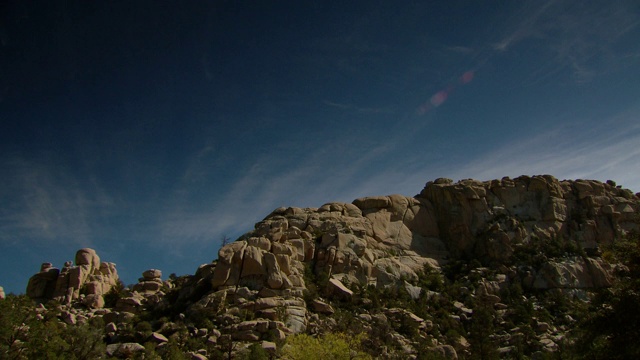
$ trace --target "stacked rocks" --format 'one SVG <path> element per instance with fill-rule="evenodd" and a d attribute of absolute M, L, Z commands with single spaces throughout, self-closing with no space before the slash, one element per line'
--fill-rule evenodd
<path fill-rule="evenodd" d="M 117 285 L 119 281 L 115 264 L 101 261 L 94 249 L 84 248 L 77 251 L 75 258 L 75 267 L 71 261 L 67 261 L 61 271 L 50 263 L 43 263 L 39 273 L 33 275 L 29 281 L 26 292 L 29 297 L 41 302 L 54 299 L 64 304 L 69 304 L 75 300 L 81 301 L 90 308 L 102 308 L 104 304 L 103 296 L 113 287 Z"/>
<path fill-rule="evenodd" d="M 154 294 L 160 291 L 164 285 L 161 278 L 162 274 L 161 270 L 155 269 L 150 269 L 142 272 L 142 278 L 139 278 L 139 283 L 135 285 L 132 290 L 140 293 L 149 295 Z"/>

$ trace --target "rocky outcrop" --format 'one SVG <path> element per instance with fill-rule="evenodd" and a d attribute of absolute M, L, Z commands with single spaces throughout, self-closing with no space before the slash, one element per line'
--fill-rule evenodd
<path fill-rule="evenodd" d="M 165 284 L 162 279 L 162 271 L 155 269 L 151 269 L 143 272 L 143 277 L 139 279 L 139 282 L 133 286 L 132 290 L 138 292 L 147 296 L 147 297 L 158 294 L 162 295 L 164 294 L 162 291 Z"/>
<path fill-rule="evenodd" d="M 446 178 L 428 183 L 416 198 L 396 195 L 359 198 L 351 203 L 329 203 L 317 208 L 278 208 L 256 225 L 255 229 L 239 240 L 220 249 L 218 261 L 211 278 L 211 286 L 216 289 L 232 286 L 245 286 L 257 290 L 265 288 L 274 293 L 298 295 L 305 288 L 303 274 L 305 266 L 313 266 L 313 271 L 348 283 L 371 284 L 382 287 L 397 283 L 401 279 L 413 279 L 427 265 L 437 268 L 451 259 L 478 259 L 486 263 L 511 263 L 519 249 L 552 243 L 557 249 L 571 249 L 593 255 L 597 254 L 600 245 L 609 243 L 638 226 L 633 220 L 639 209 L 638 198 L 627 190 L 596 181 L 559 181 L 550 175 L 488 181 L 464 180 L 456 183 Z M 586 287 L 607 285 L 606 269 L 593 260 L 585 258 L 580 260 L 586 268 L 582 271 L 572 264 L 573 270 L 582 272 L 577 281 Z M 566 286 L 560 283 L 539 280 L 535 286 Z M 546 263 L 545 268 L 533 269 L 548 273 L 555 263 Z"/>
<path fill-rule="evenodd" d="M 434 182 L 429 182 L 417 198 L 432 205 L 436 215 L 441 239 L 446 242 L 452 255 L 503 261 L 508 260 L 517 246 L 530 242 L 562 239 L 574 243 L 582 249 L 595 252 L 600 244 L 609 243 L 624 233 L 638 226 L 632 219 L 638 210 L 638 197 L 628 190 L 595 181 L 580 180 L 572 181 L 559 181 L 550 175 L 532 177 L 522 176 L 515 179 L 506 178 L 485 182 L 464 180 L 454 184 L 450 181 L 441 179 Z"/>
<path fill-rule="evenodd" d="M 0 286 L 0 300 L 1 300 L 5 299 L 5 295 L 6 297 L 4 290 L 2 286 Z"/>
<path fill-rule="evenodd" d="M 252 310 L 259 318 L 278 320 L 277 314 L 287 314 L 285 324 L 290 332 L 305 332 L 313 313 L 332 313 L 332 309 L 315 302 L 308 305 L 301 300 L 307 290 L 309 276 L 326 279 L 320 292 L 331 300 L 351 301 L 353 286 L 402 287 L 414 299 L 421 297 L 422 289 L 413 285 L 424 268 L 438 269 L 450 261 L 474 259 L 484 264 L 504 268 L 493 280 L 483 282 L 479 294 L 497 304 L 501 299 L 495 295 L 510 283 L 517 282 L 528 289 L 585 289 L 610 285 L 610 268 L 598 257 L 600 245 L 610 243 L 638 226 L 635 218 L 640 208 L 638 197 L 629 191 L 608 183 L 584 180 L 560 181 L 550 175 L 486 181 L 464 180 L 455 183 L 447 178 L 428 182 L 416 197 L 395 195 L 359 198 L 350 203 L 328 203 L 318 208 L 278 208 L 238 240 L 222 247 L 215 262 L 200 266 L 191 285 L 182 288 L 180 296 L 187 299 L 201 292 L 210 292 L 191 308 L 213 307 L 219 310 L 232 293 L 238 309 Z"/>
<path fill-rule="evenodd" d="M 148 307 L 157 307 L 166 306 L 167 304 L 164 298 L 166 291 L 172 288 L 174 284 L 162 280 L 162 274 L 161 270 L 155 269 L 150 269 L 143 272 L 137 284 L 133 285 L 131 289 L 127 288 L 123 290 L 115 305 L 115 309 L 122 312 L 134 313 L 138 313 Z"/>
<path fill-rule="evenodd" d="M 137 284 L 121 291 L 113 309 L 102 309 L 109 339 L 118 345 L 127 343 L 118 337 L 127 322 L 147 309 L 175 315 L 171 322 L 154 329 L 151 337 L 128 339 L 142 342 L 167 343 L 178 324 L 187 325 L 191 338 L 206 339 L 207 344 L 225 347 L 234 342 L 260 342 L 274 353 L 274 344 L 295 333 L 320 334 L 339 325 L 331 317 L 343 303 L 361 310 L 352 323 L 359 328 L 383 337 L 407 358 L 415 357 L 420 345 L 408 337 L 412 332 L 425 341 L 433 355 L 452 358 L 469 356 L 470 342 L 463 336 L 445 338 L 428 313 L 421 314 L 424 319 L 397 307 L 380 309 L 371 304 L 382 294 L 401 294 L 412 301 L 432 302 L 449 309 L 444 324 L 458 324 L 466 336 L 478 306 L 482 305 L 495 324 L 509 324 L 515 312 L 510 301 L 526 302 L 531 309 L 539 306 L 535 296 L 515 295 L 523 292 L 568 294 L 581 299 L 588 289 L 611 286 L 612 266 L 600 258 L 601 248 L 638 229 L 639 196 L 614 184 L 588 180 L 560 181 L 549 175 L 487 181 L 438 179 L 430 182 L 414 197 L 395 195 L 358 198 L 351 203 L 331 202 L 316 208 L 281 207 L 276 209 L 236 241 L 222 246 L 213 262 L 201 265 L 194 275 L 162 281 L 162 271 L 154 269 L 145 271 Z M 77 254 L 75 267 L 69 261 L 60 271 L 47 262 L 30 280 L 26 294 L 37 300 L 58 299 L 64 303 L 81 302 L 94 314 L 103 304 L 102 295 L 118 281 L 114 264 L 101 262 L 94 250 L 82 249 Z M 538 333 L 536 348 L 554 352 L 572 321 L 571 317 L 560 320 L 564 329 L 546 321 L 524 322 Z M 529 332 L 514 327 L 492 335 L 501 355 L 508 356 Z M 440 293 L 435 277 L 442 278 L 441 268 L 446 265 L 450 272 L 464 269 L 453 295 Z M 82 321 L 82 313 L 70 312 L 60 319 L 70 324 Z M 110 346 L 113 353 L 121 351 L 119 346 Z M 398 324 L 407 332 L 400 334 Z"/>
<path fill-rule="evenodd" d="M 55 299 L 64 304 L 69 304 L 75 300 L 81 300 L 88 308 L 101 308 L 105 305 L 103 296 L 114 286 L 116 286 L 119 280 L 114 263 L 102 262 L 94 249 L 84 248 L 77 251 L 75 258 L 75 267 L 71 261 L 67 261 L 61 270 L 53 267 L 51 263 L 43 263 L 40 272 L 31 277 L 28 284 L 26 294 L 31 298 L 39 301 L 43 301 Z"/>
<path fill-rule="evenodd" d="M 552 288 L 569 289 L 583 289 L 607 287 L 611 285 L 611 266 L 600 259 L 581 257 L 572 257 L 558 261 L 548 261 L 542 265 L 533 284 L 533 288 L 546 289 Z"/>

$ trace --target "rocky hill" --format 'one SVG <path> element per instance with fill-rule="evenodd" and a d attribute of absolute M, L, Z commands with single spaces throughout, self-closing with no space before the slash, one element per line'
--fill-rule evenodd
<path fill-rule="evenodd" d="M 561 181 L 546 175 L 487 181 L 438 179 L 429 183 L 414 197 L 395 195 L 360 198 L 350 203 L 328 203 L 316 208 L 277 208 L 240 239 L 222 246 L 215 261 L 199 266 L 194 275 L 163 279 L 160 270 L 146 270 L 138 284 L 126 289 L 119 284 L 115 264 L 102 262 L 93 249 L 83 249 L 59 271 L 46 262 L 28 283 L 27 295 L 40 303 L 38 312 L 55 313 L 55 319 L 76 326 L 100 319 L 108 356 L 125 357 L 131 354 L 165 357 L 171 350 L 197 358 L 276 356 L 290 359 L 300 339 L 319 341 L 334 333 L 347 344 L 348 354 L 385 358 L 477 358 L 538 356 L 562 352 L 580 313 L 593 297 L 594 291 L 612 286 L 619 265 L 608 249 L 639 229 L 640 197 L 610 181 L 604 183 L 589 180 Z"/>

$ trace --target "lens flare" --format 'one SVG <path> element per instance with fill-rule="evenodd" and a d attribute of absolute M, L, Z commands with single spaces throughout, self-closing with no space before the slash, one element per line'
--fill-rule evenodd
<path fill-rule="evenodd" d="M 435 107 L 437 107 L 441 105 L 441 104 L 445 102 L 448 96 L 448 92 L 444 90 L 442 90 L 433 95 L 430 100 L 431 104 Z"/>
<path fill-rule="evenodd" d="M 474 77 L 474 71 L 470 70 L 472 71 L 468 71 L 463 74 L 460 79 L 462 84 L 466 84 L 472 81 Z"/>
<path fill-rule="evenodd" d="M 449 84 L 446 88 L 441 90 L 437 92 L 415 110 L 418 115 L 423 115 L 428 112 L 432 109 L 438 107 L 444 103 L 457 87 L 455 81 L 453 84 Z M 474 79 L 475 75 L 475 71 L 470 70 L 463 73 L 459 78 L 459 84 L 464 85 L 470 83 Z"/>

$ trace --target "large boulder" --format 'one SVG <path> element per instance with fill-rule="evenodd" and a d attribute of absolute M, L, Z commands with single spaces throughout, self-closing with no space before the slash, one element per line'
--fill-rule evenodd
<path fill-rule="evenodd" d="M 77 251 L 75 258 L 75 262 L 77 266 L 81 266 L 86 265 L 93 269 L 98 269 L 100 266 L 100 259 L 95 250 L 88 248 L 84 248 Z"/>
<path fill-rule="evenodd" d="M 600 259 L 574 257 L 557 261 L 548 261 L 541 267 L 533 284 L 534 288 L 545 289 L 552 289 L 556 288 L 567 289 L 578 289 L 606 287 L 611 286 L 611 269 L 609 265 Z"/>
<path fill-rule="evenodd" d="M 30 279 L 27 286 L 26 293 L 30 298 L 38 300 L 47 300 L 52 298 L 55 290 L 55 287 L 59 272 L 59 269 L 53 267 L 51 263 L 43 263 L 39 272 L 33 275 Z"/>

